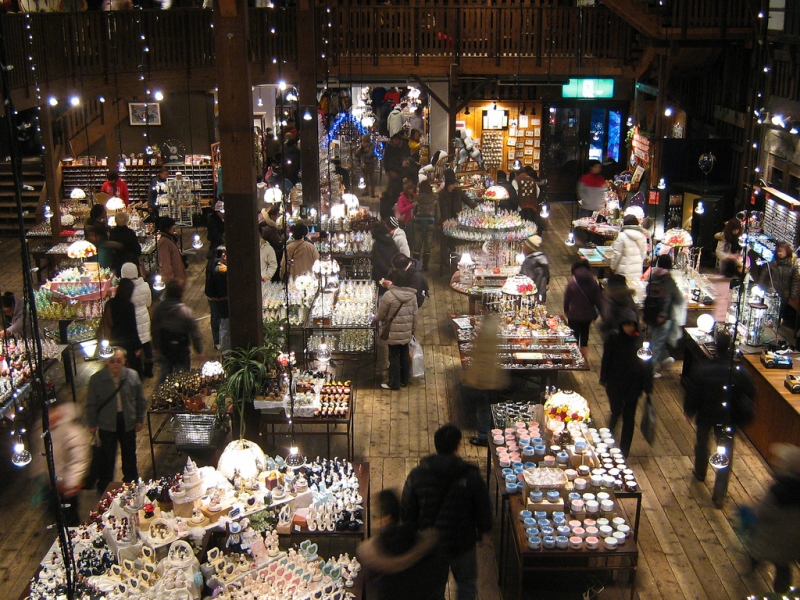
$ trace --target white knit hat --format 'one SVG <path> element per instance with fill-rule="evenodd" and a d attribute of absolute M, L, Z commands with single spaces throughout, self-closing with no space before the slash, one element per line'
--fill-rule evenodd
<path fill-rule="evenodd" d="M 121 277 L 128 279 L 135 279 L 139 277 L 139 268 L 134 264 L 129 262 L 122 265 L 121 271 Z"/>

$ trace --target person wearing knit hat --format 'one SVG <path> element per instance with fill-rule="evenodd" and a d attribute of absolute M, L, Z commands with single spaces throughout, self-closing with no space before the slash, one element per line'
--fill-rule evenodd
<path fill-rule="evenodd" d="M 530 278 L 536 286 L 538 296 L 541 302 L 545 304 L 550 277 L 549 262 L 544 253 L 539 250 L 543 239 L 537 235 L 532 235 L 523 242 L 522 251 L 525 256 L 524 260 L 520 268 L 520 273 Z"/>
<path fill-rule="evenodd" d="M 214 206 L 214 212 L 207 218 L 207 239 L 209 243 L 209 248 L 207 252 L 207 259 L 210 260 L 216 256 L 216 248 L 224 244 L 225 240 L 225 218 L 224 203 L 221 201 L 217 201 Z"/>
<path fill-rule="evenodd" d="M 476 208 L 477 203 L 468 197 L 459 186 L 455 174 L 451 169 L 447 169 L 444 173 L 444 177 L 442 187 L 439 192 L 438 198 L 440 207 L 441 217 L 443 221 L 456 217 L 463 210 L 465 205 L 471 208 Z"/>
<path fill-rule="evenodd" d="M 121 277 L 132 280 L 134 284 L 134 289 L 131 299 L 135 309 L 136 322 L 139 338 L 143 345 L 144 361 L 144 377 L 153 377 L 153 366 L 154 362 L 151 338 L 151 325 L 149 309 L 152 303 L 152 295 L 149 285 L 140 275 L 138 266 L 130 261 L 121 266 Z"/>

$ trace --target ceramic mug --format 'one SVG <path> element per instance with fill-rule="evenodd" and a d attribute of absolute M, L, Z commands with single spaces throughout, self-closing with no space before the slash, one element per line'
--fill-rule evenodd
<path fill-rule="evenodd" d="M 537 550 L 541 548 L 542 540 L 539 536 L 535 536 L 535 535 L 528 538 L 528 545 L 529 549 L 533 550 Z"/>
<path fill-rule="evenodd" d="M 521 510 L 519 513 L 519 520 L 523 522 L 525 521 L 525 519 L 533 517 L 532 516 L 532 512 L 529 510 Z"/>
<path fill-rule="evenodd" d="M 556 547 L 556 540 L 554 536 L 550 535 L 546 535 L 543 539 L 543 544 L 544 548 L 548 549 L 552 549 Z"/>
<path fill-rule="evenodd" d="M 569 545 L 569 538 L 566 536 L 560 535 L 556 537 L 556 547 L 559 549 L 567 549 Z"/>

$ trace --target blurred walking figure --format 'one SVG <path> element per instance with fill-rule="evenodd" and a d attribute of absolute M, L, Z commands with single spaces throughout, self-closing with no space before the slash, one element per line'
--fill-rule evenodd
<path fill-rule="evenodd" d="M 425 600 L 436 600 L 434 573 L 432 562 L 424 558 L 435 550 L 438 535 L 434 529 L 419 531 L 411 524 L 400 522 L 400 500 L 395 490 L 382 490 L 378 495 L 378 505 L 381 516 L 378 520 L 380 534 L 359 545 L 356 551 L 357 557 L 369 574 L 369 598 L 380 600 L 406 600 L 410 598 Z"/>
<path fill-rule="evenodd" d="M 507 373 L 498 365 L 498 353 L 497 344 L 499 329 L 499 317 L 494 314 L 487 314 L 484 318 L 478 335 L 474 342 L 474 347 L 470 357 L 472 362 L 465 366 L 463 383 L 465 396 L 473 400 L 476 408 L 477 436 L 470 438 L 470 444 L 477 446 L 487 446 L 489 430 L 491 429 L 491 414 L 490 405 L 495 402 L 497 392 L 506 388 L 510 382 Z"/>
<path fill-rule="evenodd" d="M 776 570 L 773 585 L 775 593 L 784 593 L 790 590 L 792 580 L 791 564 L 800 558 L 800 448 L 790 444 L 773 444 L 770 448 L 776 475 L 776 480 L 764 498 L 755 508 L 755 527 L 746 548 L 752 558 L 754 565 L 759 561 L 773 562 Z"/>
<path fill-rule="evenodd" d="M 647 290 L 643 310 L 643 319 L 648 328 L 648 336 L 650 340 L 653 356 L 654 378 L 661 378 L 661 368 L 669 368 L 676 360 L 669 356 L 668 342 L 674 324 L 673 319 L 676 310 L 683 306 L 684 298 L 671 275 L 672 259 L 670 255 L 666 254 L 658 257 L 648 279 Z"/>
<path fill-rule="evenodd" d="M 638 309 L 633 298 L 635 292 L 627 287 L 625 276 L 613 274 L 608 277 L 606 286 L 602 293 L 601 322 L 597 325 L 604 342 L 611 335 L 617 332 L 622 322 L 621 320 L 627 311 L 631 310 L 638 316 Z"/>
<path fill-rule="evenodd" d="M 605 386 L 612 413 L 607 427 L 613 431 L 621 416 L 622 420 L 622 429 L 619 438 L 619 448 L 627 458 L 629 454 L 635 428 L 636 409 L 639 397 L 644 393 L 650 393 L 652 389 L 652 376 L 651 365 L 637 356 L 637 352 L 642 345 L 643 339 L 639 331 L 638 316 L 635 311 L 628 311 L 622 316 L 619 330 L 608 338 L 604 345 L 600 376 L 600 384 Z"/>

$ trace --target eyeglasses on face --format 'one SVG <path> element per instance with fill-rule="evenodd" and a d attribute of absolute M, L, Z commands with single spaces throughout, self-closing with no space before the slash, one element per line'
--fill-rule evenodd
<path fill-rule="evenodd" d="M 125 360 L 120 358 L 111 358 L 106 361 L 110 364 L 120 364 L 125 362 Z"/>

